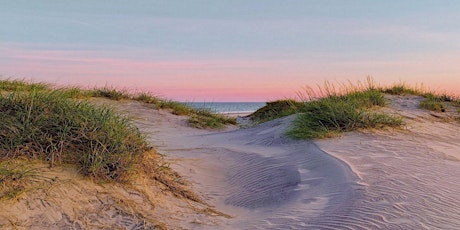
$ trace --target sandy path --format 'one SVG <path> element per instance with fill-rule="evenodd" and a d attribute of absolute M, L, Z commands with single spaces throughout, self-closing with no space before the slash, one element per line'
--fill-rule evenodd
<path fill-rule="evenodd" d="M 194 189 L 219 210 L 234 217 L 229 219 L 221 218 L 219 226 L 211 225 L 202 220 L 199 224 L 195 223 L 187 227 L 201 229 L 205 228 L 240 229 L 294 228 L 303 229 L 308 226 L 314 226 L 326 214 L 334 216 L 346 215 L 353 210 L 354 202 L 362 196 L 362 186 L 356 183 L 357 179 L 348 166 L 320 150 L 316 145 L 310 142 L 289 140 L 283 136 L 284 131 L 295 117 L 290 117 L 266 123 L 256 127 L 215 133 L 188 128 L 185 123 L 185 118 L 174 116 L 162 111 L 153 111 L 136 103 L 129 103 L 121 107 L 137 118 L 139 127 L 148 134 L 149 139 L 158 150 L 170 159 L 173 168 L 193 183 Z"/>

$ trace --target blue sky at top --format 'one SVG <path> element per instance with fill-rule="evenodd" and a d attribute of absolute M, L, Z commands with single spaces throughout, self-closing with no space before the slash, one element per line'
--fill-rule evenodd
<path fill-rule="evenodd" d="M 239 84 L 232 85 L 231 79 L 239 78 L 248 79 L 251 84 L 266 80 L 266 86 L 253 86 L 259 90 L 273 91 L 283 78 L 291 83 L 281 83 L 284 89 L 275 94 L 296 90 L 303 85 L 328 80 L 347 80 L 362 79 L 367 75 L 372 75 L 379 81 L 399 81 L 435 83 L 444 81 L 460 85 L 458 76 L 460 56 L 460 2 L 456 1 L 278 1 L 271 0 L 257 1 L 201 1 L 192 0 L 188 1 L 0 1 L 0 75 L 77 84 L 99 84 L 121 80 L 122 74 L 134 80 L 122 82 L 130 87 L 148 87 L 146 83 L 162 82 L 161 87 L 184 92 L 191 78 L 198 82 L 195 87 L 202 85 L 202 91 L 211 90 L 220 82 L 227 85 L 221 89 L 238 91 Z M 109 59 L 117 59 L 112 63 L 124 62 L 145 69 L 128 76 L 128 64 L 124 67 L 117 67 L 112 64 L 105 66 Z M 112 69 L 106 74 L 80 59 L 98 60 L 105 58 L 100 64 L 101 69 Z M 164 62 L 174 63 L 175 69 L 156 68 Z M 51 58 L 45 60 L 38 58 L 40 51 Z M 51 66 L 57 66 L 62 72 L 45 70 Z M 190 65 L 185 63 L 194 63 L 194 69 L 190 72 Z M 69 62 L 63 63 L 66 58 L 76 58 Z M 83 82 L 77 82 L 75 78 L 81 78 Z"/>

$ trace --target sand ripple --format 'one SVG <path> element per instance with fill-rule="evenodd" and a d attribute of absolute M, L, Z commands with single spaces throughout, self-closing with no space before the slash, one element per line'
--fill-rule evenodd
<path fill-rule="evenodd" d="M 460 163 L 433 149 L 434 145 L 427 146 L 428 141 L 410 134 L 400 134 L 394 136 L 351 134 L 333 144 L 327 141 L 320 142 L 319 145 L 328 152 L 349 162 L 365 184 L 366 193 L 363 199 L 357 200 L 356 205 L 350 216 L 342 217 L 328 217 L 318 220 L 318 226 L 331 226 L 331 219 L 341 219 L 345 225 L 354 229 L 370 229 L 374 228 L 383 229 L 459 229 L 460 223 L 460 187 L 458 175 L 460 175 Z"/>

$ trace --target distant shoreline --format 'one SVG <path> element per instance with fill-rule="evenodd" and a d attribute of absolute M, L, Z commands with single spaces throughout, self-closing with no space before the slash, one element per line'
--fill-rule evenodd
<path fill-rule="evenodd" d="M 264 102 L 213 102 L 209 103 L 199 102 L 186 102 L 185 105 L 198 109 L 204 109 L 209 110 L 214 113 L 231 116 L 231 117 L 244 116 L 248 115 L 256 111 L 260 108 L 265 106 L 267 104 Z"/>

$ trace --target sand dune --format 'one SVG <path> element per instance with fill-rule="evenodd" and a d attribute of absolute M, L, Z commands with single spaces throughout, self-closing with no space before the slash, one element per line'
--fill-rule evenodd
<path fill-rule="evenodd" d="M 353 171 L 359 176 L 359 183 L 363 184 L 365 189 L 364 199 L 358 201 L 357 205 L 351 216 L 342 218 L 343 223 L 348 226 L 363 226 L 371 228 L 388 229 L 457 229 L 460 225 L 460 186 L 458 176 L 460 172 L 460 163 L 459 159 L 460 147 L 459 126 L 456 122 L 437 117 L 443 114 L 432 115 L 428 112 L 418 109 L 415 102 L 420 99 L 415 97 L 401 98 L 390 98 L 393 102 L 392 107 L 394 111 L 406 117 L 407 127 L 404 131 L 360 133 L 350 133 L 341 138 L 334 140 L 317 141 L 318 145 L 329 154 L 341 159 L 353 167 Z M 447 115 L 442 116 L 448 119 Z"/>
<path fill-rule="evenodd" d="M 180 119 L 172 122 L 175 126 L 161 127 L 166 124 L 159 118 L 150 117 L 139 126 L 151 134 L 150 140 L 174 162 L 172 166 L 193 183 L 195 189 L 220 210 L 234 217 L 230 219 L 221 218 L 218 226 L 201 225 L 191 226 L 191 228 L 254 229 L 419 229 L 456 229 L 460 224 L 460 186 L 458 178 L 460 174 L 459 147 L 459 125 L 446 114 L 433 113 L 418 109 L 419 97 L 389 97 L 391 104 L 387 112 L 398 114 L 404 117 L 407 125 L 403 129 L 379 131 L 360 131 L 346 134 L 342 137 L 311 142 L 290 140 L 282 135 L 293 119 L 289 117 L 273 121 L 250 128 L 213 133 L 188 129 Z M 133 109 L 142 117 L 141 109 Z M 150 122 L 157 125 L 146 126 Z"/>
<path fill-rule="evenodd" d="M 202 196 L 205 202 L 221 212 L 207 212 L 208 207 L 175 199 L 159 191 L 148 190 L 154 185 L 141 181 L 131 189 L 110 185 L 108 189 L 118 192 L 109 195 L 99 193 L 105 189 L 98 185 L 89 186 L 83 179 L 64 185 L 54 186 L 46 195 L 30 194 L 33 203 L 22 202 L 5 212 L 0 212 L 0 216 L 17 220 L 17 227 L 31 226 L 57 228 L 78 228 L 91 225 L 135 229 L 145 227 L 144 220 L 151 220 L 153 224 L 174 229 L 457 229 L 460 224 L 460 145 L 459 126 L 450 113 L 434 113 L 418 109 L 419 97 L 388 96 L 391 104 L 385 111 L 405 117 L 405 128 L 380 131 L 362 131 L 349 133 L 337 138 L 313 141 L 302 141 L 289 139 L 283 134 L 295 117 L 291 116 L 247 128 L 230 127 L 226 130 L 217 132 L 190 128 L 186 123 L 186 117 L 176 116 L 164 111 L 155 111 L 138 102 L 110 102 L 119 109 L 134 117 L 138 126 L 160 153 L 165 154 L 172 167 L 192 184 L 192 189 Z M 71 203 L 64 203 L 51 197 L 74 197 Z M 75 171 L 67 179 L 78 177 Z M 30 204 L 38 208 L 30 211 Z"/>

